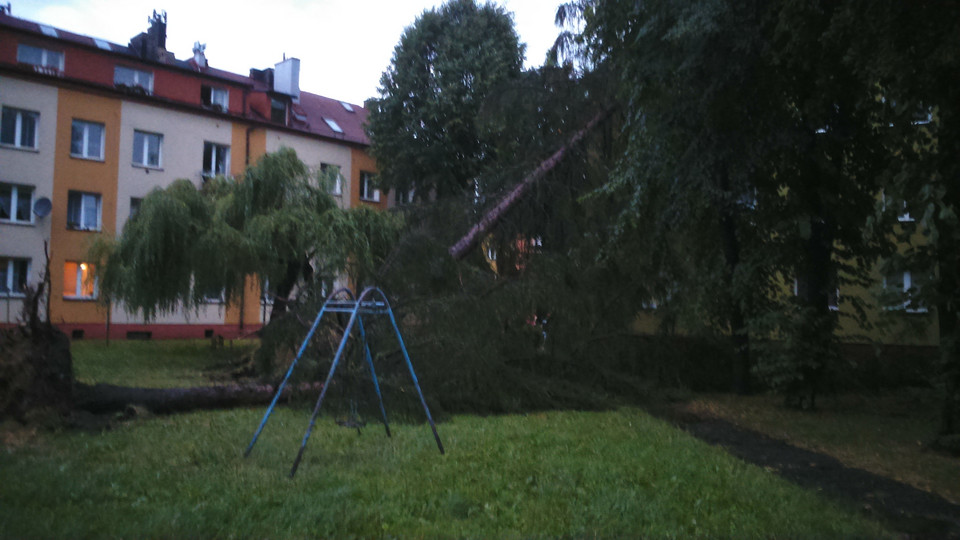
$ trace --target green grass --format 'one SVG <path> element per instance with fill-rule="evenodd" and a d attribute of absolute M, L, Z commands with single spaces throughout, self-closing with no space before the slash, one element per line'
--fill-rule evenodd
<path fill-rule="evenodd" d="M 847 465 L 867 470 L 938 494 L 956 504 L 960 504 L 960 460 L 926 449 L 925 444 L 937 431 L 940 412 L 937 394 L 929 389 L 908 389 L 877 396 L 843 395 L 820 398 L 817 411 L 805 412 L 784 407 L 782 397 L 765 395 L 747 396 L 708 394 L 698 396 L 687 405 L 694 412 L 720 417 L 795 445 L 832 455 Z"/>
<path fill-rule="evenodd" d="M 381 428 L 371 425 L 360 435 L 321 417 L 295 480 L 286 478 L 309 417 L 304 409 L 278 409 L 249 459 L 240 456 L 264 410 L 241 409 L 141 419 L 104 433 L 68 432 L 36 435 L 30 442 L 9 446 L 0 459 L 0 537 L 438 537 L 545 537 L 568 536 L 633 537 L 840 538 L 890 536 L 881 526 L 702 443 L 634 408 L 608 412 L 562 412 L 496 417 L 458 416 L 438 427 L 448 453 L 440 456 L 427 425 L 396 425 L 393 438 L 386 438 Z"/>
<path fill-rule="evenodd" d="M 236 359 L 256 346 L 256 341 L 227 341 L 224 347 L 214 349 L 209 340 L 112 341 L 108 347 L 103 341 L 73 341 L 71 348 L 75 377 L 78 381 L 90 384 L 96 383 L 157 388 L 200 386 L 212 384 L 208 375 L 210 369 Z"/>

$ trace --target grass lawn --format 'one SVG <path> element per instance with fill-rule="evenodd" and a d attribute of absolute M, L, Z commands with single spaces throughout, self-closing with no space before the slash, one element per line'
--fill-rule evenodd
<path fill-rule="evenodd" d="M 141 419 L 104 433 L 40 434 L 26 443 L 9 446 L 0 456 L 0 537 L 301 537 L 305 536 L 502 537 L 554 536 L 649 537 L 889 537 L 881 527 L 755 467 L 744 464 L 633 408 L 609 412 L 559 412 L 497 417 L 460 416 L 438 426 L 448 454 L 439 455 L 427 425 L 396 425 L 393 439 L 371 424 L 362 435 L 321 418 L 295 480 L 286 478 L 309 415 L 306 410 L 278 409 L 249 459 L 240 456 L 263 410 L 241 409 Z"/>
<path fill-rule="evenodd" d="M 924 442 L 930 440 L 938 426 L 940 404 L 930 389 L 905 389 L 880 396 L 845 395 L 823 398 L 819 402 L 819 411 L 804 412 L 784 407 L 780 396 L 699 395 L 687 405 L 693 412 L 719 417 L 795 445 L 834 456 L 846 465 L 863 469 L 933 492 L 956 504 L 960 504 L 960 460 L 925 449 Z"/>
<path fill-rule="evenodd" d="M 448 454 L 439 455 L 427 425 L 393 424 L 394 437 L 388 439 L 380 426 L 369 424 L 361 436 L 321 416 L 295 480 L 287 477 L 310 415 L 305 408 L 278 408 L 249 459 L 241 455 L 264 411 L 263 407 L 138 418 L 101 433 L 73 431 L 38 432 L 6 423 L 0 427 L 0 538 L 44 537 L 524 537 L 589 536 L 598 537 L 873 538 L 893 536 L 879 524 L 865 519 L 848 507 L 799 488 L 759 468 L 745 464 L 634 408 L 603 412 L 566 411 L 493 417 L 455 416 L 438 427 Z M 82 381 L 143 386 L 185 386 L 209 383 L 206 369 L 235 357 L 244 347 L 213 350 L 206 341 L 184 342 L 75 342 L 75 372 Z"/>
<path fill-rule="evenodd" d="M 104 341 L 90 340 L 74 341 L 71 345 L 75 377 L 78 381 L 90 384 L 99 383 L 154 388 L 169 388 L 211 385 L 211 380 L 207 375 L 211 369 L 230 361 L 255 348 L 258 342 L 251 340 L 228 340 L 223 347 L 214 349 L 211 345 L 211 340 L 193 340 L 167 340 L 159 341 L 114 340 L 107 346 Z"/>

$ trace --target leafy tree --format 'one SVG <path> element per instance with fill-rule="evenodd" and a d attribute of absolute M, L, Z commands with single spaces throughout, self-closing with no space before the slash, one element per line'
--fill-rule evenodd
<path fill-rule="evenodd" d="M 519 43 L 510 15 L 493 4 L 477 5 L 474 0 L 452 0 L 438 9 L 425 11 L 403 34 L 394 52 L 392 63 L 381 79 L 380 97 L 366 102 L 370 112 L 367 130 L 372 142 L 371 151 L 378 161 L 381 185 L 386 189 L 414 190 L 417 198 L 427 197 L 431 192 L 440 198 L 473 193 L 476 177 L 496 156 L 491 144 L 495 134 L 478 124 L 478 116 L 485 100 L 501 85 L 518 77 L 522 66 L 523 46 Z"/>
<path fill-rule="evenodd" d="M 340 210 L 321 184 L 289 148 L 264 156 L 235 180 L 221 178 L 211 179 L 199 190 L 188 180 L 177 180 L 168 187 L 155 189 L 144 199 L 137 215 L 129 220 L 118 240 L 102 239 L 94 246 L 104 296 L 121 301 L 127 310 L 141 310 L 148 319 L 157 313 L 200 306 L 206 293 L 222 290 L 227 302 L 239 299 L 250 276 L 269 284 L 274 301 L 271 318 L 285 311 L 292 291 L 317 291 L 341 272 L 351 270 L 358 281 L 370 277 L 369 268 L 382 259 L 397 228 L 396 218 L 366 210 Z"/>
<path fill-rule="evenodd" d="M 573 41 L 592 56 L 585 65 L 612 65 L 627 112 L 627 148 L 618 171 L 608 188 L 630 201 L 621 215 L 621 241 L 638 243 L 651 257 L 644 270 L 689 320 L 707 321 L 707 326 L 730 331 L 740 354 L 733 385 L 743 392 L 751 362 L 749 340 L 751 332 L 785 337 L 771 379 L 810 405 L 822 377 L 836 354 L 834 333 L 838 317 L 827 306 L 838 275 L 848 282 L 864 282 L 877 248 L 877 240 L 862 234 L 877 191 L 875 162 L 882 149 L 876 136 L 875 111 L 862 106 L 865 88 L 841 66 L 845 41 L 831 38 L 832 21 L 841 12 L 834 3 L 753 2 L 649 0 L 642 3 L 588 0 L 565 6 L 563 15 L 582 14 L 585 28 Z M 777 303 L 789 282 L 794 275 L 799 285 L 797 299 Z"/>
<path fill-rule="evenodd" d="M 960 29 L 960 5 L 952 2 L 903 3 L 892 1 L 875 2 L 848 0 L 834 23 L 832 38 L 848 40 L 843 67 L 858 78 L 861 85 L 871 91 L 863 93 L 861 107 L 875 109 L 881 104 L 877 117 L 878 133 L 887 148 L 881 177 L 885 204 L 878 205 L 879 218 L 875 226 L 893 241 L 888 245 L 887 265 L 890 270 L 907 270 L 931 279 L 916 281 L 915 288 L 897 302 L 917 302 L 935 309 L 939 328 L 942 376 L 939 381 L 945 396 L 940 429 L 943 443 L 960 452 L 960 319 L 960 186 L 960 164 L 955 157 L 960 153 L 960 108 L 955 97 L 960 86 L 960 43 L 955 39 Z M 896 217 L 906 211 L 915 219 L 915 223 L 899 224 Z M 918 232 L 923 241 L 914 243 Z"/>

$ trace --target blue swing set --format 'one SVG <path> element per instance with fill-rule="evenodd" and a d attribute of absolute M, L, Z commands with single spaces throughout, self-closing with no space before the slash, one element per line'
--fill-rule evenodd
<path fill-rule="evenodd" d="M 367 287 L 356 300 L 353 293 L 349 288 L 342 288 L 329 295 L 321 308 L 280 385 L 243 456 L 249 456 L 268 420 L 298 362 L 304 353 L 323 316 L 328 313 L 349 313 L 350 317 L 312 413 L 309 425 L 305 433 L 298 453 L 289 474 L 290 478 L 294 477 L 301 461 L 307 444 L 331 381 L 343 354 L 350 334 L 356 324 L 363 347 L 363 352 L 379 403 L 387 436 L 391 436 L 389 425 L 362 318 L 366 315 L 388 315 L 402 352 L 440 453 L 444 455 L 444 450 L 434 422 L 424 397 L 391 308 L 386 296 L 379 288 Z"/>

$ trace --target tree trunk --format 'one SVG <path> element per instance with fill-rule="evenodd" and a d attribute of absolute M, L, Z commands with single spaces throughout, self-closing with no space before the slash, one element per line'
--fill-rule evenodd
<path fill-rule="evenodd" d="M 512 206 L 528 192 L 534 183 L 559 164 L 570 149 L 582 140 L 584 136 L 592 130 L 602 121 L 612 113 L 612 109 L 606 109 L 598 114 L 586 124 L 584 128 L 576 132 L 567 142 L 529 174 L 506 195 L 473 226 L 468 233 L 449 248 L 448 252 L 455 259 L 461 259 L 467 255 L 500 220 Z"/>
<path fill-rule="evenodd" d="M 731 299 L 729 308 L 730 312 L 729 320 L 732 342 L 734 346 L 734 356 L 732 370 L 732 390 L 741 395 L 748 395 L 751 390 L 750 384 L 751 356 L 749 334 L 746 327 L 746 317 L 741 305 L 736 299 Z M 721 232 L 723 239 L 723 248 L 727 271 L 727 286 L 732 288 L 735 273 L 740 263 L 740 242 L 737 236 L 736 225 L 734 217 L 730 212 L 724 212 L 721 221 Z"/>
<path fill-rule="evenodd" d="M 103 384 L 89 385 L 75 382 L 73 390 L 73 408 L 96 413 L 105 413 L 125 410 L 128 405 L 138 405 L 158 414 L 190 411 L 200 409 L 215 409 L 269 404 L 277 389 L 272 385 L 260 385 L 256 384 L 182 388 L 148 388 L 126 387 Z M 280 399 L 288 399 L 293 392 L 319 391 L 319 383 L 302 385 L 295 390 L 286 387 Z"/>
<path fill-rule="evenodd" d="M 788 392 L 788 403 L 803 409 L 816 409 L 816 396 L 820 391 L 827 365 L 832 354 L 835 322 L 829 307 L 829 289 L 833 287 L 831 258 L 834 235 L 830 225 L 825 218 L 810 217 L 810 234 L 805 255 L 798 268 L 798 295 L 804 310 L 801 314 L 797 338 L 798 350 L 793 351 L 794 359 L 798 364 L 799 379 Z"/>

